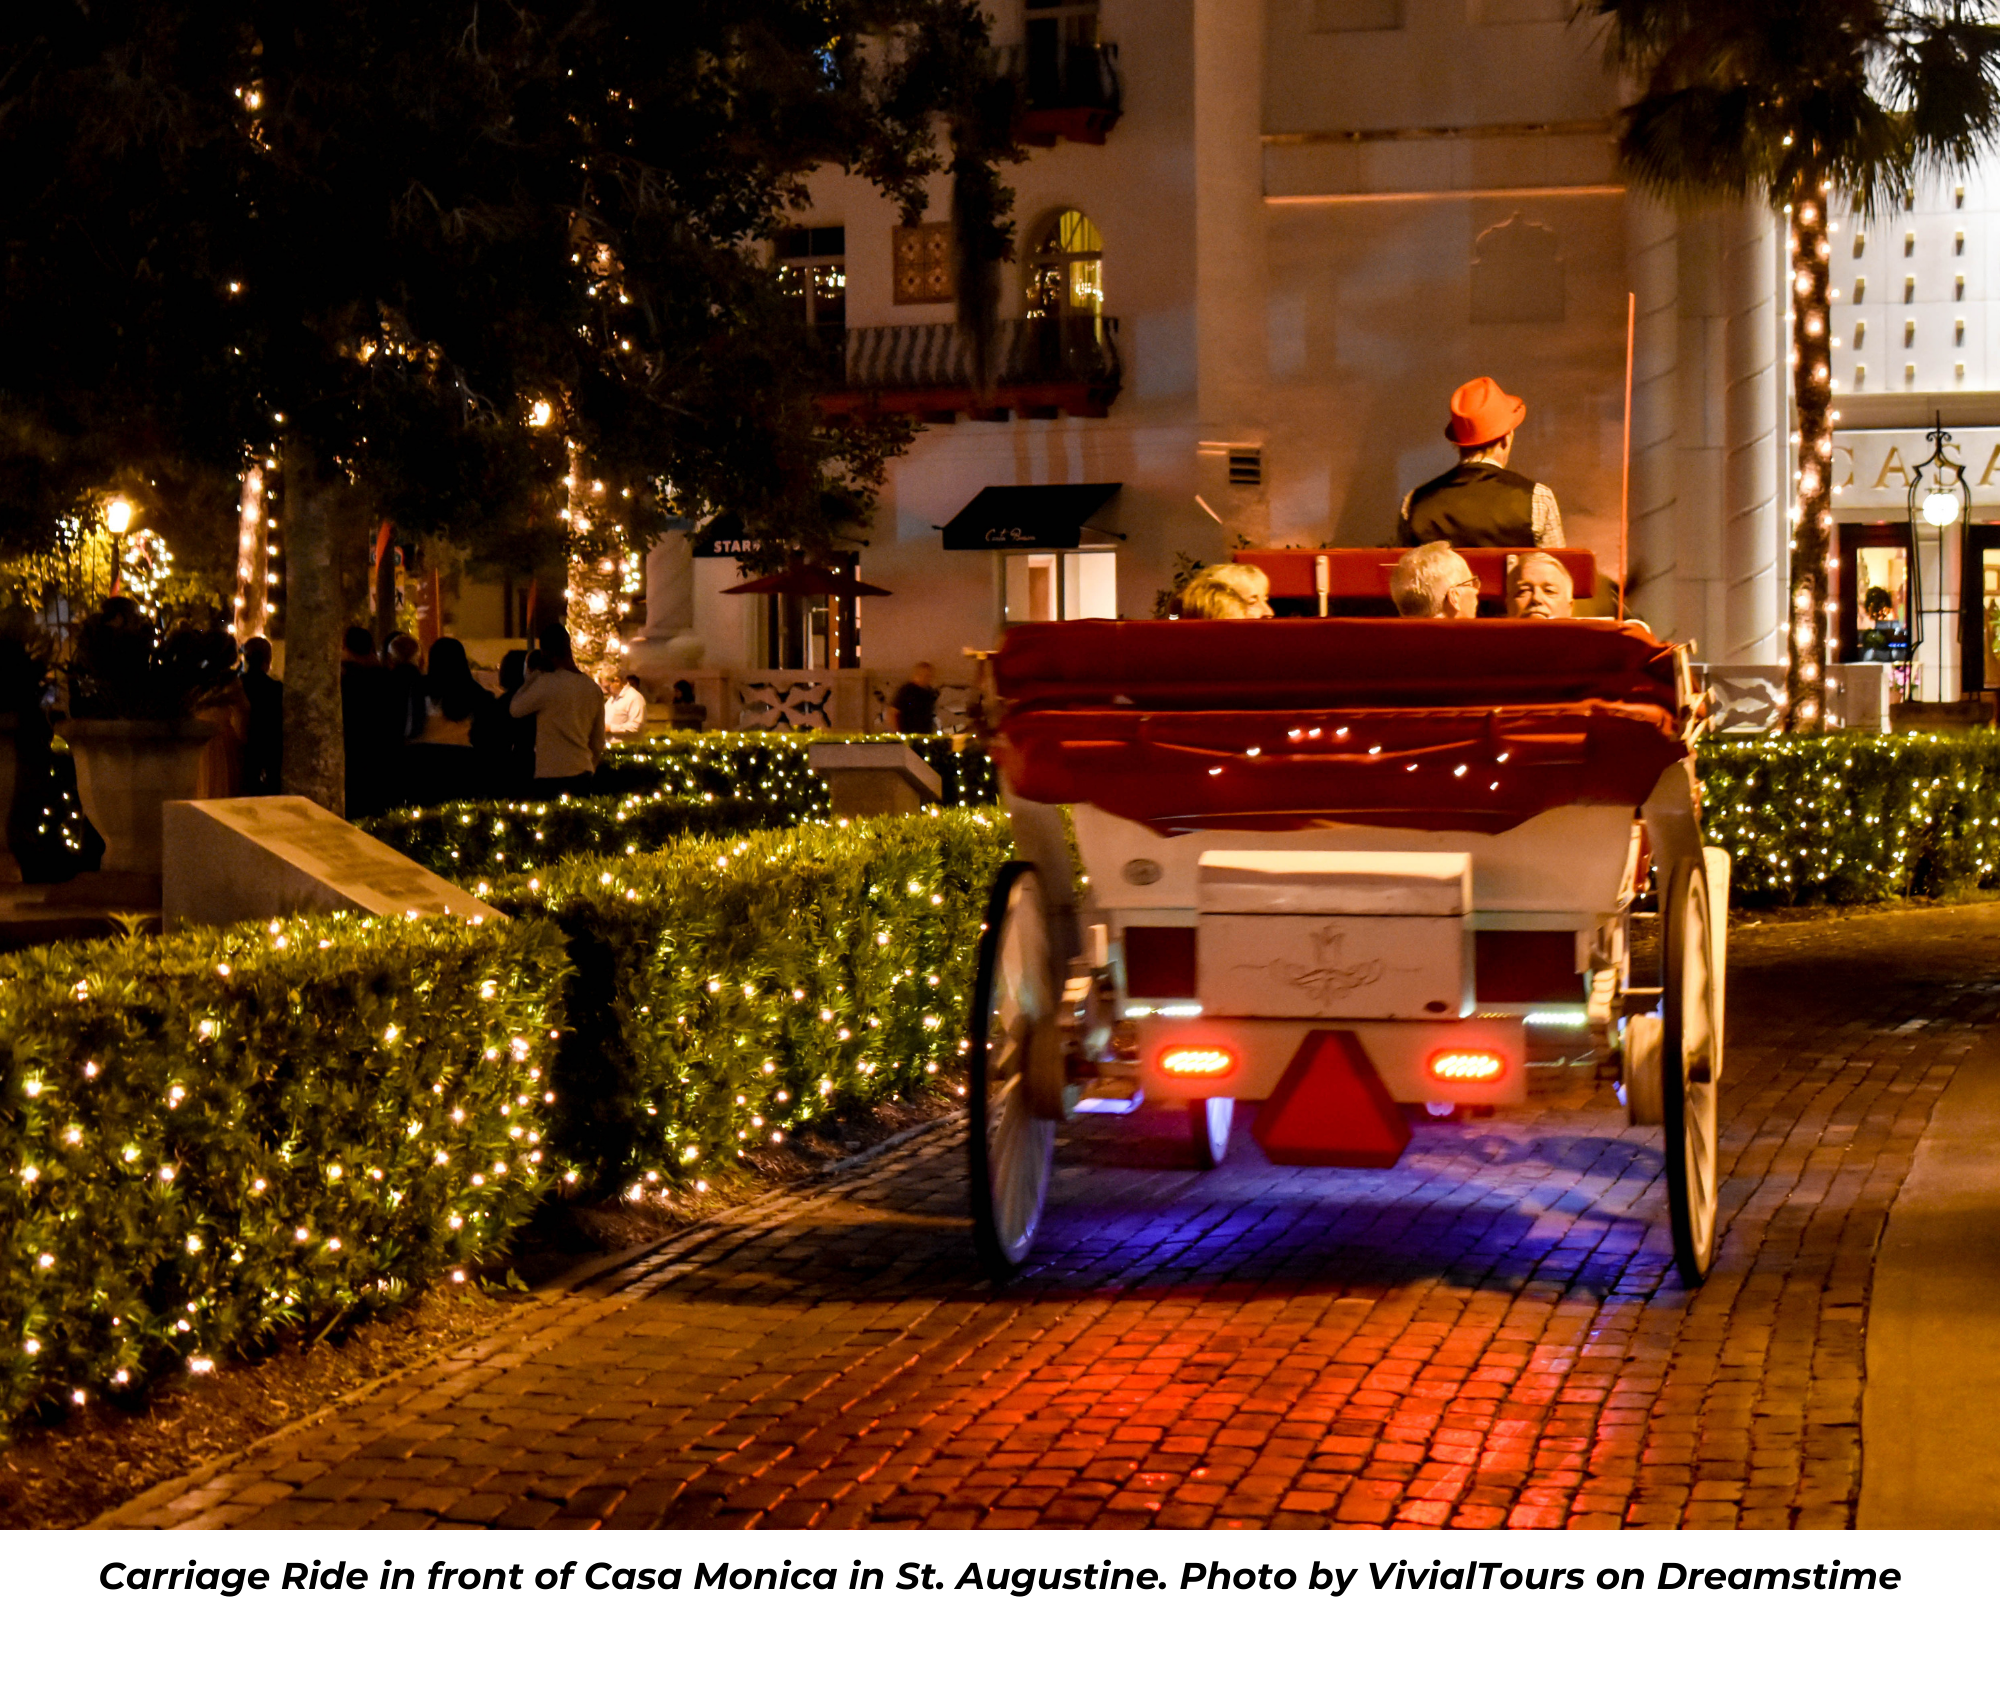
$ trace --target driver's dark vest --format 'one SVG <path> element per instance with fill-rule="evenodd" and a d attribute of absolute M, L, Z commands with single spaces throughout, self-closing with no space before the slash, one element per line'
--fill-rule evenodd
<path fill-rule="evenodd" d="M 1398 541 L 1404 546 L 1438 540 L 1465 547 L 1532 547 L 1536 542 L 1533 531 L 1533 480 L 1511 470 L 1486 462 L 1468 461 L 1418 488 L 1411 496 L 1408 519 L 1399 525 Z"/>

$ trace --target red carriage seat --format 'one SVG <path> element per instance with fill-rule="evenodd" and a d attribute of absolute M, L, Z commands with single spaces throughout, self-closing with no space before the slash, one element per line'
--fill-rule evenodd
<path fill-rule="evenodd" d="M 1091 804 L 1166 833 L 1202 828 L 1277 831 L 1341 824 L 1496 833 L 1565 803 L 1602 803 L 1637 808 L 1667 766 L 1687 755 L 1689 716 L 1675 651 L 1638 626 L 1594 622 L 1327 619 L 1262 621 L 1062 622 L 1011 628 L 995 661 L 996 688 L 1007 705 L 992 751 L 1012 791 L 1033 801 Z"/>

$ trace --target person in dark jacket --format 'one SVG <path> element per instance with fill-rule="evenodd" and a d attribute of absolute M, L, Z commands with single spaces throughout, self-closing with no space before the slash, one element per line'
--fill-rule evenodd
<path fill-rule="evenodd" d="M 895 692 L 888 705 L 894 730 L 905 735 L 918 734 L 933 734 L 937 731 L 936 708 L 939 692 L 935 685 L 935 670 L 929 662 L 920 662 L 913 668 L 910 678 Z"/>
<path fill-rule="evenodd" d="M 510 714 L 512 701 L 525 682 L 529 651 L 510 650 L 502 657 L 499 669 L 500 694 L 496 700 L 497 731 L 491 747 L 490 781 L 501 796 L 525 796 L 532 785 L 534 772 L 535 723 L 532 717 L 517 719 Z"/>
<path fill-rule="evenodd" d="M 375 815 L 391 805 L 399 775 L 406 703 L 377 657 L 372 633 L 365 626 L 351 626 L 344 635 L 341 684 L 346 780 L 346 813 L 350 820 Z"/>
<path fill-rule="evenodd" d="M 261 635 L 247 639 L 241 648 L 244 668 L 242 687 L 249 704 L 246 739 L 243 754 L 242 787 L 244 795 L 275 795 L 282 791 L 283 727 L 283 685 L 271 672 L 274 646 Z"/>
<path fill-rule="evenodd" d="M 1508 394 L 1489 377 L 1481 377 L 1459 387 L 1450 398 L 1450 418 L 1445 434 L 1458 450 L 1458 466 L 1411 491 L 1404 497 L 1396 533 L 1397 546 L 1405 548 L 1440 541 L 1460 547 L 1561 548 L 1565 543 L 1561 515 L 1552 490 L 1508 468 L 1516 431 L 1527 414 L 1524 401 Z"/>

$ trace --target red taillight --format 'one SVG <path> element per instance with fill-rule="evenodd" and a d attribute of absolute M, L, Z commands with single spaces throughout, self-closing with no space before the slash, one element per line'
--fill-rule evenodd
<path fill-rule="evenodd" d="M 1159 1066 L 1163 1073 L 1178 1078 L 1218 1078 L 1230 1074 L 1236 1067 L 1237 1059 L 1233 1052 L 1224 1047 L 1212 1045 L 1200 1046 L 1183 1045 L 1170 1047 L 1160 1053 Z"/>
<path fill-rule="evenodd" d="M 1442 1083 L 1463 1084 L 1483 1084 L 1500 1080 L 1507 1066 L 1504 1054 L 1484 1049 L 1451 1049 L 1433 1054 L 1426 1068 L 1431 1078 Z"/>

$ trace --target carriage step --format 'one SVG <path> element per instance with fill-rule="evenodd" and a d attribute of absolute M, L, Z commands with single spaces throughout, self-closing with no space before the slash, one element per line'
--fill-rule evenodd
<path fill-rule="evenodd" d="M 1109 1077 L 1097 1076 L 1082 1086 L 1074 1110 L 1077 1114 L 1126 1115 L 1140 1108 L 1145 1102 L 1144 1092 L 1136 1080 L 1130 1077 Z"/>
<path fill-rule="evenodd" d="M 1270 1096 L 1260 1108 L 1252 1133 L 1271 1162 L 1284 1165 L 1386 1168 L 1394 1166 L 1409 1142 L 1410 1130 L 1400 1107 L 1393 1101 L 1358 1039 L 1350 1032 L 1309 1033 Z"/>

